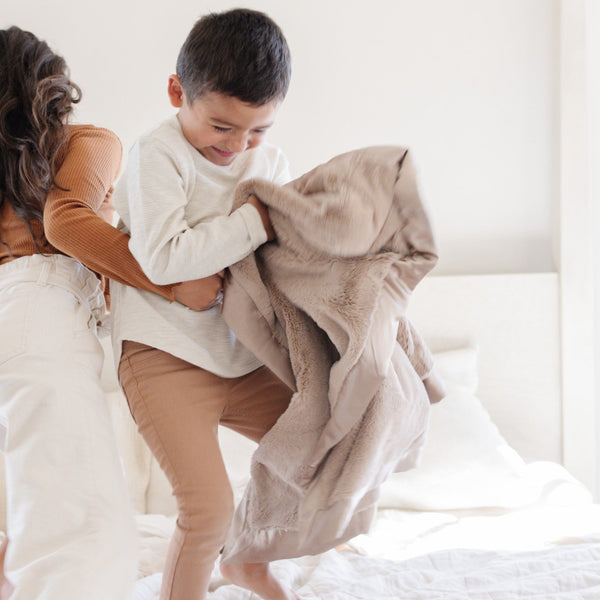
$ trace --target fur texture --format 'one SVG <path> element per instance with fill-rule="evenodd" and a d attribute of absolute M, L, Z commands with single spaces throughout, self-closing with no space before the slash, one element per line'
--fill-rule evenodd
<path fill-rule="evenodd" d="M 282 187 L 258 179 L 242 183 L 237 189 L 237 207 L 253 192 L 267 205 L 278 239 L 230 268 L 223 307 L 224 318 L 241 341 L 295 391 L 290 406 L 260 444 L 252 459 L 251 480 L 237 510 L 224 551 L 222 562 L 257 562 L 319 553 L 368 530 L 375 511 L 379 485 L 391 472 L 415 467 L 426 432 L 430 401 L 439 400 L 428 349 L 404 315 L 412 290 L 435 264 L 437 256 L 430 224 L 418 194 L 414 171 L 408 150 L 395 147 L 371 147 L 340 155 Z"/>

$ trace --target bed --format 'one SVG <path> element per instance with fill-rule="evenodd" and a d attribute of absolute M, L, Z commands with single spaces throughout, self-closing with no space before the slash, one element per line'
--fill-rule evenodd
<path fill-rule="evenodd" d="M 559 302 L 559 281 L 557 273 L 502 275 L 428 276 L 417 286 L 410 303 L 409 316 L 431 348 L 448 393 L 442 402 L 432 406 L 428 435 L 418 469 L 392 475 L 382 487 L 377 516 L 369 533 L 356 537 L 343 546 L 315 556 L 277 561 L 273 566 L 280 577 L 294 587 L 303 600 L 417 600 L 600 599 L 600 505 L 594 503 L 589 490 L 562 466 L 563 428 Z M 158 600 L 162 567 L 176 511 L 168 483 L 135 428 L 115 376 L 108 339 L 104 339 L 105 361 L 102 379 L 137 520 L 141 546 L 134 600 Z M 241 498 L 255 444 L 223 428 L 219 433 L 236 500 Z M 223 580 L 216 565 L 208 597 L 215 600 L 257 600 L 255 596 Z"/>
<path fill-rule="evenodd" d="M 431 348 L 448 393 L 445 399 L 432 407 L 428 436 L 418 469 L 392 475 L 382 487 L 377 517 L 369 533 L 353 538 L 348 544 L 320 555 L 279 561 L 273 565 L 280 577 L 296 589 L 303 600 L 380 599 L 600 599 L 600 505 L 594 503 L 589 490 L 561 465 L 563 439 L 560 361 L 559 280 L 556 273 L 504 275 L 428 276 L 419 284 L 411 300 L 409 316 Z M 141 550 L 134 600 L 158 599 L 162 566 L 174 521 L 175 503 L 165 478 L 134 428 L 114 374 L 110 349 L 105 341 L 106 360 L 103 378 L 138 525 Z M 253 443 L 223 428 L 220 437 L 231 482 L 238 501 L 246 484 Z M 224 600 L 250 600 L 251 594 L 224 581 L 215 566 L 209 598 Z"/>

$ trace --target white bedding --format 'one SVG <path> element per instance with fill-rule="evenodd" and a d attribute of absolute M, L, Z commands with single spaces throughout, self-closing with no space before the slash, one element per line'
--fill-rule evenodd
<path fill-rule="evenodd" d="M 447 516 L 424 513 L 404 514 L 400 511 L 388 510 L 380 515 L 372 533 L 356 541 L 361 553 L 333 550 L 317 556 L 276 562 L 273 567 L 279 577 L 295 588 L 303 600 L 340 600 L 344 599 L 379 600 L 527 600 L 531 599 L 590 600 L 600 598 L 600 507 L 591 504 L 577 507 L 531 508 L 496 516 Z M 256 600 L 251 594 L 224 581 L 215 568 L 209 599 L 214 600 Z M 160 587 L 160 572 L 141 578 L 137 583 L 134 600 L 157 600 Z M 166 521 L 162 541 L 165 546 L 170 528 Z M 521 544 L 530 548 L 520 551 L 510 548 Z M 588 533 L 594 524 L 598 534 Z M 483 549 L 498 544 L 499 550 Z"/>
<path fill-rule="evenodd" d="M 532 600 L 591 600 L 600 598 L 599 544 L 582 544 L 577 546 L 561 548 L 559 552 L 549 550 L 532 553 L 520 553 L 512 554 L 464 550 L 444 551 L 403 562 L 397 562 L 330 551 L 318 557 L 282 561 L 274 566 L 280 577 L 294 586 L 303 600 Z M 211 600 L 251 600 L 251 594 L 233 586 L 218 584 L 210 594 Z M 157 598 L 161 579 L 157 575 L 139 583 L 134 600 Z"/>

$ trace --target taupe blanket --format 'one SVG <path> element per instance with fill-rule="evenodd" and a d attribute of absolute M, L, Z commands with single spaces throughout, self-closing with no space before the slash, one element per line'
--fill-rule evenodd
<path fill-rule="evenodd" d="M 237 337 L 295 391 L 289 408 L 261 442 L 252 459 L 251 480 L 235 516 L 222 558 L 223 562 L 255 562 L 319 553 L 368 530 L 374 515 L 379 486 L 391 472 L 415 467 L 428 423 L 429 402 L 437 400 L 430 353 L 404 315 L 412 290 L 435 264 L 437 255 L 429 221 L 419 198 L 412 161 L 407 150 L 394 147 L 373 147 L 342 154 L 282 187 L 260 180 L 245 181 L 237 190 L 236 207 L 252 192 L 267 204 L 278 239 L 230 268 L 222 313 Z"/>

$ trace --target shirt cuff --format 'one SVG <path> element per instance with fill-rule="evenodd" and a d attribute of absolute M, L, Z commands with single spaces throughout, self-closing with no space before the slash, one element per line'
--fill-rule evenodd
<path fill-rule="evenodd" d="M 245 204 L 235 211 L 242 216 L 247 228 L 251 243 L 252 249 L 255 250 L 267 241 L 267 234 L 263 225 L 262 220 L 258 211 L 255 207 L 250 204 Z"/>

